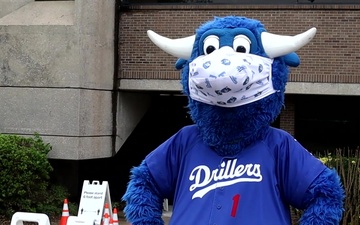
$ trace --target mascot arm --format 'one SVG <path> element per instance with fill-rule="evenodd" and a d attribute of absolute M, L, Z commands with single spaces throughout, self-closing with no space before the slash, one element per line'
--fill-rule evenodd
<path fill-rule="evenodd" d="M 130 181 L 128 185 L 127 190 L 125 194 L 121 199 L 126 202 L 126 207 L 124 208 L 124 212 L 127 220 L 133 224 L 131 225 L 163 225 L 164 221 L 162 220 L 162 216 L 163 198 L 159 192 L 154 180 L 150 173 L 149 169 L 144 160 L 140 166 L 136 167 L 131 170 L 131 174 Z"/>
<path fill-rule="evenodd" d="M 312 183 L 308 189 L 305 195 L 304 202 L 303 202 L 306 208 L 300 220 L 300 225 L 339 225 L 342 217 L 343 209 L 343 202 L 345 197 L 344 190 L 341 183 L 340 179 L 336 171 L 326 168 Z"/>

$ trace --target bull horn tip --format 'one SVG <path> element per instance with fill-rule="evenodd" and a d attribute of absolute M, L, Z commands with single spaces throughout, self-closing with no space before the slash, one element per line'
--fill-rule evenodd
<path fill-rule="evenodd" d="M 273 34 L 267 32 L 263 32 L 261 38 L 265 53 L 271 58 L 277 58 L 275 57 L 283 56 L 292 52 L 296 51 L 310 42 L 314 37 L 317 31 L 317 30 L 314 26 L 306 31 L 297 35 L 293 36 L 285 36 Z"/>
<path fill-rule="evenodd" d="M 317 31 L 318 30 L 314 27 L 313 27 L 309 29 L 307 33 L 309 34 L 309 40 L 311 40 L 315 35 Z"/>
<path fill-rule="evenodd" d="M 151 30 L 147 30 L 147 34 L 148 36 L 152 36 L 155 32 Z"/>
<path fill-rule="evenodd" d="M 151 41 L 157 46 L 164 51 L 173 56 L 184 59 L 188 59 L 190 58 L 193 44 L 194 43 L 195 35 L 183 38 L 175 39 L 170 39 L 166 37 L 162 36 L 151 30 L 147 30 L 147 34 Z"/>
<path fill-rule="evenodd" d="M 296 39 L 297 41 L 293 44 L 297 43 L 297 44 L 299 48 L 302 47 L 308 43 L 313 39 L 316 34 L 317 30 L 315 27 L 312 27 L 305 32 L 301 34 L 296 35 L 295 41 Z"/>
<path fill-rule="evenodd" d="M 158 37 L 157 33 L 151 30 L 147 30 L 147 35 L 153 42 L 156 38 L 157 35 Z"/>

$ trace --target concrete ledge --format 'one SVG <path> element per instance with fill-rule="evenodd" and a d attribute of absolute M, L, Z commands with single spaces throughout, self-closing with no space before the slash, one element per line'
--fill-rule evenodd
<path fill-rule="evenodd" d="M 333 95 L 360 95 L 360 84 L 334 83 L 315 83 L 293 82 L 288 82 L 286 89 L 286 94 L 310 94 Z M 161 80 L 139 79 L 120 79 L 119 90 L 126 91 L 175 91 L 177 92 L 182 90 L 182 88 L 179 80 Z"/>
<path fill-rule="evenodd" d="M 346 95 L 359 96 L 360 94 L 360 84 L 335 83 L 313 83 L 293 82 L 289 82 L 287 85 L 286 89 L 286 93 L 289 94 L 309 94 L 330 95 Z"/>
<path fill-rule="evenodd" d="M 180 80 L 161 80 L 141 79 L 120 79 L 120 81 L 119 90 L 130 91 L 179 91 L 183 90 L 181 85 Z"/>
<path fill-rule="evenodd" d="M 37 0 L 36 2 L 32 2 L 20 8 L 5 16 L 0 19 L 0 25 L 73 25 L 74 21 L 75 1 L 44 1 L 38 2 Z"/>

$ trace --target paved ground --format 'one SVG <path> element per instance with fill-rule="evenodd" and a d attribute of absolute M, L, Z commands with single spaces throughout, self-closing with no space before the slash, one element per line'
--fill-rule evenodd
<path fill-rule="evenodd" d="M 118 215 L 119 225 L 131 225 L 130 223 L 126 221 L 122 212 L 118 212 Z M 168 211 L 163 213 L 163 219 L 165 223 L 165 225 L 168 225 L 172 212 L 170 211 Z M 0 225 L 10 225 L 11 222 L 10 219 L 5 218 L 4 216 L 0 215 Z M 49 218 L 50 222 L 51 225 L 61 225 L 60 222 L 60 218 L 56 217 L 52 218 Z M 38 223 L 28 222 L 24 222 L 24 225 L 38 225 Z"/>
<path fill-rule="evenodd" d="M 165 225 L 168 225 L 169 221 L 171 217 L 172 213 L 171 211 L 167 211 L 168 212 L 164 212 L 163 215 L 163 219 L 165 223 Z M 122 213 L 123 212 L 119 212 L 119 225 L 131 225 L 130 223 L 126 221 Z M 171 210 L 171 208 L 169 209 Z"/>
<path fill-rule="evenodd" d="M 2 216 L 0 216 L 0 225 L 10 225 L 11 223 L 11 221 L 10 220 L 5 218 Z M 123 216 L 122 217 L 120 213 L 118 220 L 119 218 L 119 225 L 131 225 L 130 223 L 125 220 Z M 59 220 L 59 218 L 52 218 L 50 219 L 51 225 L 60 225 Z M 170 218 L 168 215 L 164 215 L 163 218 L 165 225 L 168 225 Z M 38 223 L 29 222 L 25 222 L 22 224 L 27 225 L 38 225 Z"/>
<path fill-rule="evenodd" d="M 119 225 L 132 225 L 128 222 L 123 218 L 119 218 Z M 164 215 L 163 219 L 165 223 L 165 225 L 168 225 L 168 223 L 170 219 L 170 217 L 165 217 Z"/>

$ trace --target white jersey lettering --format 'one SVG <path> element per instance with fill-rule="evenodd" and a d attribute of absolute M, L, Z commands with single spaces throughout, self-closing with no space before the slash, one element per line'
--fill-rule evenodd
<path fill-rule="evenodd" d="M 192 199 L 197 198 L 201 198 L 210 191 L 215 189 L 219 187 L 229 186 L 237 183 L 244 182 L 262 182 L 262 176 L 260 166 L 260 164 L 255 164 L 237 165 L 237 159 L 232 160 L 228 160 L 226 163 L 224 162 L 220 165 L 220 169 L 215 169 L 211 171 L 210 168 L 205 165 L 199 165 L 193 169 L 190 175 L 189 180 L 194 182 L 188 190 L 192 191 L 199 188 L 201 188 L 193 194 Z M 216 182 L 208 186 L 208 184 L 214 181 Z"/>

